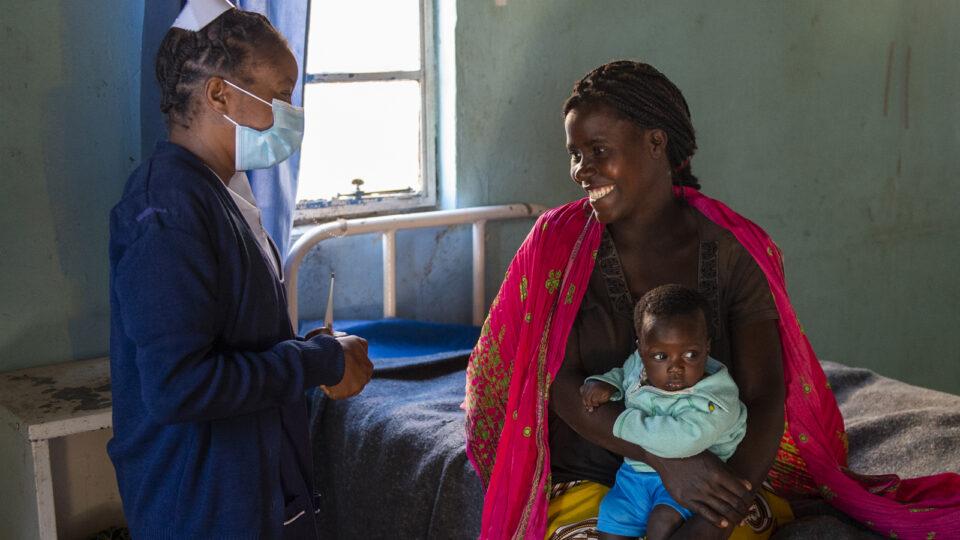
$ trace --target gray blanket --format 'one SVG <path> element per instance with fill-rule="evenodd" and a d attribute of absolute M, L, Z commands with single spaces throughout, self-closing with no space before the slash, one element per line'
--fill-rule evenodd
<path fill-rule="evenodd" d="M 904 478 L 928 475 L 940 472 L 960 472 L 960 397 L 914 386 L 880 376 L 869 370 L 849 367 L 830 362 L 823 362 L 824 370 L 833 389 L 844 418 L 849 440 L 849 465 L 852 470 L 865 474 L 895 473 Z M 777 540 L 823 539 L 830 540 L 881 538 L 863 528 L 825 503 L 820 502 L 797 508 L 798 519 L 775 534 Z"/>
<path fill-rule="evenodd" d="M 325 538 L 344 539 L 464 539 L 477 537 L 482 503 L 481 484 L 465 455 L 464 414 L 459 407 L 464 395 L 466 356 L 438 357 L 389 360 L 389 365 L 375 370 L 374 378 L 361 395 L 344 401 L 321 401 L 316 411 L 314 442 L 317 484 L 322 487 L 320 521 Z"/>
<path fill-rule="evenodd" d="M 476 539 L 482 503 L 481 486 L 464 453 L 463 413 L 458 407 L 463 398 L 465 355 L 393 360 L 375 373 L 375 378 L 360 396 L 340 402 L 317 400 L 314 412 L 314 443 L 317 465 L 317 485 L 322 487 L 321 522 L 327 538 Z M 855 471 L 869 474 L 894 473 L 909 477 L 944 471 L 960 472 L 960 398 L 880 377 L 872 372 L 825 362 L 824 367 L 845 417 L 850 443 L 850 466 Z M 876 537 L 827 505 L 814 503 L 798 510 L 798 520 L 777 532 L 776 539 L 855 539 Z"/>

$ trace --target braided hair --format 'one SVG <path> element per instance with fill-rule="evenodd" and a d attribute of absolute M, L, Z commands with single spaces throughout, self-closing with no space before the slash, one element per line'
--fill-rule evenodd
<path fill-rule="evenodd" d="M 620 60 L 605 64 L 593 70 L 575 84 L 572 95 L 565 102 L 563 108 L 564 116 L 577 107 L 588 104 L 601 103 L 612 107 L 643 129 L 662 129 L 668 135 L 667 154 L 671 167 L 674 184 L 700 189 L 699 180 L 693 175 L 690 161 L 697 148 L 694 128 L 691 121 L 689 108 L 680 90 L 662 73 L 648 64 L 624 60 Z"/>
<path fill-rule="evenodd" d="M 157 54 L 156 65 L 156 76 L 161 89 L 161 111 L 166 115 L 168 126 L 175 124 L 188 129 L 192 113 L 193 96 L 211 76 L 233 77 L 248 83 L 252 82 L 244 78 L 243 71 L 254 51 L 277 46 L 286 46 L 286 41 L 265 16 L 258 13 L 231 8 L 199 31 L 171 28 L 164 37 Z"/>

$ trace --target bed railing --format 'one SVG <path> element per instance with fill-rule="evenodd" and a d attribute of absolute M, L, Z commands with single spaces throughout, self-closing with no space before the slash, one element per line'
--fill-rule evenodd
<path fill-rule="evenodd" d="M 398 230 L 472 224 L 472 267 L 473 295 L 472 316 L 473 324 L 481 325 L 485 316 L 484 298 L 485 262 L 485 226 L 487 221 L 536 217 L 545 211 L 546 207 L 528 204 L 511 204 L 436 211 L 355 219 L 341 219 L 312 227 L 294 243 L 284 262 L 284 278 L 291 321 L 298 325 L 298 307 L 297 282 L 299 267 L 308 252 L 320 242 L 332 238 L 378 233 L 382 235 L 383 249 L 383 288 L 384 292 L 383 311 L 385 318 L 396 316 L 396 234 Z"/>

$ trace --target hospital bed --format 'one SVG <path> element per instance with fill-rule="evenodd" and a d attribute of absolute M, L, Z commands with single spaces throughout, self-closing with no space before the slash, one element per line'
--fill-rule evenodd
<path fill-rule="evenodd" d="M 492 221 L 536 218 L 546 209 L 540 205 L 515 204 L 334 221 L 310 228 L 295 243 L 285 261 L 285 281 L 291 320 L 298 321 L 303 333 L 324 323 L 299 317 L 298 279 L 304 258 L 316 245 L 329 239 L 368 234 L 381 235 L 383 259 L 383 319 L 334 321 L 334 329 L 367 338 L 375 375 L 362 394 L 345 401 L 330 401 L 317 391 L 311 397 L 316 484 L 321 490 L 320 523 L 329 538 L 477 538 L 482 500 L 481 486 L 464 452 L 464 413 L 459 407 L 464 395 L 465 367 L 485 316 L 486 224 Z M 397 319 L 397 233 L 404 230 L 470 226 L 472 239 L 471 325 Z"/>
<path fill-rule="evenodd" d="M 345 401 L 330 401 L 317 391 L 311 401 L 312 442 L 315 454 L 316 484 L 320 489 L 320 522 L 326 538 L 476 539 L 482 503 L 482 487 L 465 455 L 463 400 L 466 362 L 485 316 L 484 236 L 487 221 L 537 217 L 545 208 L 529 205 L 508 205 L 336 221 L 311 227 L 294 245 L 285 262 L 285 276 L 291 320 L 299 321 L 302 333 L 321 322 L 299 319 L 297 282 L 302 260 L 313 247 L 330 238 L 368 234 L 381 234 L 383 246 L 383 319 L 368 321 L 335 321 L 335 329 L 367 338 L 375 368 L 373 379 L 362 394 Z M 860 369 L 824 361 L 824 367 L 844 415 L 849 436 L 851 469 L 868 474 L 895 472 L 907 478 L 944 471 L 960 472 L 960 397 L 913 386 Z M 402 229 L 470 226 L 472 230 L 472 326 L 397 319 L 396 233 Z M 830 509 L 828 505 L 816 503 L 806 506 L 795 523 L 781 530 L 774 538 L 871 538 L 875 536 Z"/>

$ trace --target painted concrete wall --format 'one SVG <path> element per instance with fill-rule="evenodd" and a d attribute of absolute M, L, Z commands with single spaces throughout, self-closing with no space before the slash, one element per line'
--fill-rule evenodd
<path fill-rule="evenodd" d="M 510 1 L 500 8 L 492 1 L 460 0 L 457 15 L 457 205 L 464 206 L 523 200 L 555 205 L 581 195 L 568 178 L 560 106 L 576 80 L 598 64 L 621 57 L 646 60 L 664 71 L 684 92 L 691 107 L 700 149 L 693 163 L 706 193 L 722 199 L 767 229 L 785 252 L 788 279 L 795 306 L 815 349 L 823 358 L 868 368 L 911 382 L 960 394 L 960 283 L 954 278 L 960 263 L 960 161 L 956 157 L 960 141 L 960 33 L 960 4 L 948 1 L 754 2 L 725 3 L 721 10 L 709 2 L 543 0 Z M 515 243 L 506 242 L 498 259 L 503 265 Z"/>
<path fill-rule="evenodd" d="M 470 302 L 471 297 L 470 230 L 465 227 L 456 227 L 397 232 L 397 315 L 402 318 L 443 322 L 470 323 Z M 325 313 L 330 273 L 336 273 L 334 297 L 335 319 L 375 319 L 383 317 L 382 246 L 378 235 L 366 235 L 359 237 L 325 240 L 305 258 L 299 281 L 299 306 L 301 319 L 322 319 Z"/>
<path fill-rule="evenodd" d="M 456 193 L 443 199 L 459 206 L 525 201 L 557 205 L 580 195 L 567 176 L 559 107 L 575 80 L 596 64 L 619 57 L 643 58 L 660 67 L 687 93 L 702 148 L 694 163 L 708 194 L 722 198 L 767 228 L 784 248 L 795 305 L 816 348 L 826 358 L 869 367 L 914 382 L 960 393 L 960 343 L 951 326 L 960 319 L 960 287 L 949 273 L 958 264 L 957 161 L 950 158 L 958 142 L 960 72 L 954 59 L 960 37 L 949 30 L 960 21 L 960 7 L 951 2 L 860 1 L 839 5 L 821 0 L 790 4 L 740 3 L 717 10 L 707 3 L 561 0 L 496 3 L 461 0 L 456 7 Z M 0 185 L 0 370 L 100 355 L 107 351 L 107 217 L 128 173 L 140 159 L 140 55 L 143 2 L 77 4 L 62 1 L 39 3 L 4 2 L 0 39 L 4 76 L 0 82 L 0 157 L 6 178 Z M 469 320 L 468 232 L 432 230 L 406 239 L 416 252 L 401 258 L 400 315 L 460 322 Z M 320 249 L 307 269 L 304 314 L 321 314 L 327 270 L 339 270 L 338 316 L 372 316 L 379 312 L 379 243 L 372 239 L 343 240 Z M 495 293 L 501 274 L 529 224 L 491 226 L 487 296 Z"/>
<path fill-rule="evenodd" d="M 641 58 L 661 68 L 686 92 L 698 131 L 701 150 L 693 164 L 709 194 L 720 197 L 768 229 L 783 248 L 795 306 L 817 351 L 825 358 L 868 367 L 903 380 L 960 393 L 960 284 L 952 277 L 960 263 L 960 164 L 954 154 L 960 140 L 960 64 L 955 60 L 960 47 L 960 5 L 947 1 L 743 2 L 716 7 L 706 2 L 531 0 L 505 2 L 462 0 L 457 2 L 455 178 L 444 178 L 443 202 L 459 207 L 523 201 L 557 205 L 581 195 L 568 178 L 559 107 L 575 80 L 597 64 L 620 57 Z M 127 175 L 141 159 L 141 130 L 141 44 L 154 39 L 141 36 L 144 2 L 1 1 L 0 14 L 0 200 L 0 371 L 102 355 L 108 347 L 107 219 Z M 469 232 L 463 229 L 400 234 L 400 316 L 465 323 L 469 320 Z M 380 311 L 379 241 L 369 238 L 337 240 L 317 250 L 304 272 L 303 313 L 321 316 L 328 270 L 338 272 L 338 317 L 375 317 Z M 489 227 L 488 298 L 494 294 L 501 274 L 530 222 Z M 0 440 L 4 456 L 18 453 Z"/>
<path fill-rule="evenodd" d="M 122 191 L 124 180 L 140 160 L 140 53 L 143 1 L 82 2 L 63 0 L 31 2 L 1 0 L 0 9 L 0 201 L 0 371 L 106 355 L 108 351 L 109 320 L 108 281 L 108 213 Z M 84 538 L 109 525 L 122 524 L 113 471 L 103 450 L 109 432 L 99 432 L 55 441 L 51 452 L 61 538 Z M 29 448 L 12 429 L 0 430 L 0 461 L 9 467 L 0 484 L 0 538 L 31 538 L 36 536 L 36 516 Z"/>
<path fill-rule="evenodd" d="M 0 277 L 0 371 L 105 355 L 108 349 L 108 212 L 118 198 L 127 175 L 140 160 L 139 96 L 140 90 L 140 49 L 143 1 L 83 2 L 64 0 L 25 2 L 4 0 L 0 9 L 0 170 Z"/>

